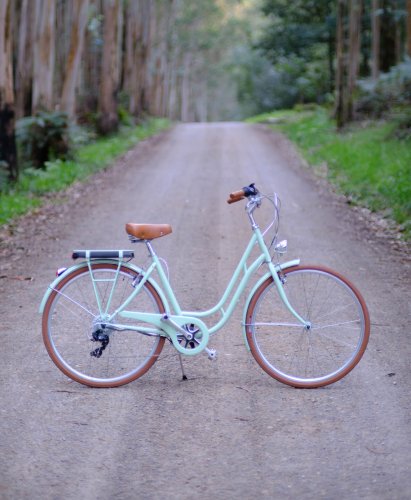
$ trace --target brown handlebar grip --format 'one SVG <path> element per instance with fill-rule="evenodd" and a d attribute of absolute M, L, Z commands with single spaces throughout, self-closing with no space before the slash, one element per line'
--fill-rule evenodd
<path fill-rule="evenodd" d="M 227 201 L 229 204 L 240 201 L 240 200 L 244 199 L 245 195 L 243 190 L 239 190 L 239 191 L 234 192 L 229 195 L 229 199 Z"/>

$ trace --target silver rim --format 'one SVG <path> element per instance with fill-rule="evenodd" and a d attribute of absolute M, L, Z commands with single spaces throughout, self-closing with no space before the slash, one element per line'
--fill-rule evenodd
<path fill-rule="evenodd" d="M 47 334 L 51 348 L 59 364 L 76 379 L 80 379 L 89 384 L 115 384 L 132 377 L 145 367 L 154 354 L 160 341 L 160 336 L 147 336 L 131 330 L 119 331 L 108 331 L 109 342 L 99 358 L 90 354 L 102 346 L 102 342 L 93 340 L 93 332 L 100 320 L 92 283 L 87 269 L 67 282 L 55 296 L 49 310 Z M 112 299 L 111 313 L 127 298 L 133 289 L 131 284 L 135 275 L 121 270 Z M 141 310 L 147 312 L 156 312 L 160 309 L 148 288 L 144 287 L 128 307 L 129 310 Z M 110 293 L 110 281 L 106 281 L 115 275 L 116 269 L 107 267 L 93 271 L 98 280 L 97 285 L 104 306 Z M 121 324 L 136 324 L 125 318 L 121 318 Z"/>
<path fill-rule="evenodd" d="M 274 283 L 269 284 L 256 302 L 251 320 L 250 330 L 258 355 L 269 372 L 275 377 L 296 385 L 319 385 L 349 371 L 358 361 L 357 357 L 363 346 L 365 331 L 365 320 L 361 304 L 354 292 L 344 281 L 326 271 L 313 269 L 298 269 L 288 273 L 285 288 L 289 300 L 298 313 L 311 322 L 311 329 L 302 328 L 281 303 Z"/>

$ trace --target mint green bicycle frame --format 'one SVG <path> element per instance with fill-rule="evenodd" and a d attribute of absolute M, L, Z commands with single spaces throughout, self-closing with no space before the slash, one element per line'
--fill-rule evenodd
<path fill-rule="evenodd" d="M 278 275 L 279 271 L 298 265 L 301 260 L 297 259 L 281 264 L 274 264 L 259 227 L 254 222 L 253 229 L 253 234 L 221 299 L 215 306 L 208 310 L 202 311 L 186 311 L 182 310 L 171 286 L 161 261 L 149 241 L 145 241 L 150 253 L 152 264 L 144 271 L 137 267 L 124 261 L 121 251 L 117 263 L 117 271 L 114 278 L 102 280 L 112 282 L 111 292 L 104 309 L 99 296 L 97 284 L 99 280 L 94 277 L 92 264 L 103 263 L 113 263 L 113 260 L 101 259 L 90 259 L 86 251 L 86 261 L 74 266 L 67 270 L 51 284 L 43 299 L 40 309 L 42 313 L 48 297 L 62 278 L 71 272 L 81 267 L 88 266 L 94 290 L 99 311 L 99 320 L 116 330 L 134 330 L 146 335 L 161 335 L 169 337 L 176 349 L 181 353 L 187 355 L 195 355 L 207 348 L 209 337 L 222 328 L 231 316 L 245 288 L 251 277 L 262 264 L 267 264 L 269 270 L 255 285 L 249 296 L 244 309 L 243 334 L 247 349 L 248 345 L 245 333 L 245 316 L 248 304 L 257 288 L 268 278 L 272 276 L 284 305 L 303 326 L 310 325 L 293 308 L 285 294 L 282 282 Z M 166 309 L 166 314 L 140 312 L 127 310 L 128 306 L 136 295 L 141 291 L 146 282 L 150 283 L 160 295 Z M 121 266 L 129 267 L 138 273 L 132 293 L 113 314 L 108 314 L 112 297 L 120 272 Z M 201 333 L 197 346 L 189 349 L 182 346 L 178 339 L 178 334 L 184 333 L 183 325 L 193 325 L 199 329 Z M 123 325 L 117 321 L 118 317 L 126 317 L 155 327 Z M 202 320 L 217 313 L 221 314 L 220 320 L 209 329 Z M 247 261 L 256 245 L 260 248 L 261 254 L 247 267 Z M 151 277 L 156 270 L 161 286 Z M 233 296 L 229 302 L 227 301 L 234 290 Z"/>

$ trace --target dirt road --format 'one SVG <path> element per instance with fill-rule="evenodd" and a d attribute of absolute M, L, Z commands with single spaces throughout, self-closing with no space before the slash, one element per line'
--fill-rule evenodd
<path fill-rule="evenodd" d="M 283 139 L 256 125 L 229 124 L 184 124 L 132 150 L 109 171 L 97 175 L 84 187 L 75 186 L 55 205 L 44 208 L 15 227 L 13 240 L 3 241 L 0 278 L 2 416 L 1 421 L 0 492 L 1 499 L 252 499 L 335 499 L 407 499 L 411 497 L 410 440 L 410 326 L 409 268 L 401 257 L 391 252 L 391 246 L 373 238 L 355 212 L 299 166 L 295 154 Z M 281 234 L 289 240 L 289 258 L 300 256 L 305 263 L 323 263 L 346 274 L 361 290 L 369 306 L 372 324 L 371 341 L 363 360 L 351 374 L 337 384 L 318 390 L 296 390 L 274 381 L 261 370 L 244 348 L 240 327 L 241 303 L 232 320 L 210 345 L 220 352 L 217 362 L 210 362 L 204 355 L 184 360 L 189 381 L 183 381 L 175 352 L 167 345 L 159 361 L 144 377 L 125 387 L 109 390 L 90 389 L 67 380 L 51 363 L 41 342 L 39 302 L 57 267 L 69 265 L 72 248 L 130 248 L 124 229 L 124 222 L 171 223 L 174 233 L 155 242 L 157 251 L 168 261 L 171 279 L 181 303 L 188 309 L 211 307 L 219 298 L 250 234 L 243 204 L 226 205 L 227 193 L 253 181 L 268 192 L 276 190 L 282 199 Z M 138 263 L 146 260 L 145 251 L 136 254 Z"/>

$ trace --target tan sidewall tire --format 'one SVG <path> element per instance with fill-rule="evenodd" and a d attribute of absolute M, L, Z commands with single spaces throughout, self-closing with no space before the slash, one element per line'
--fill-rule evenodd
<path fill-rule="evenodd" d="M 58 292 L 53 291 L 46 302 L 42 318 L 42 335 L 45 346 L 50 357 L 57 367 L 66 375 L 73 380 L 82 384 L 92 387 L 107 388 L 116 387 L 127 384 L 139 378 L 147 372 L 154 364 L 157 360 L 164 346 L 165 338 L 161 336 L 155 350 L 146 363 L 141 368 L 138 372 L 134 373 L 130 376 L 113 382 L 97 381 L 91 381 L 85 378 L 80 377 L 66 368 L 59 360 L 51 344 L 48 332 L 48 319 L 51 306 Z M 84 273 L 89 273 L 88 267 L 75 270 L 62 280 L 57 286 L 57 290 L 61 289 L 72 279 Z M 159 313 L 165 313 L 165 308 L 163 303 L 155 288 L 148 282 L 146 282 L 146 288 L 152 295 L 159 309 Z M 117 270 L 118 264 L 93 264 L 92 269 L 104 269 Z M 120 271 L 127 273 L 132 273 L 135 277 L 135 272 L 124 266 L 121 266 Z"/>
<path fill-rule="evenodd" d="M 251 352 L 256 361 L 259 365 L 268 375 L 285 384 L 298 388 L 315 388 L 328 385 L 336 382 L 344 377 L 358 364 L 364 353 L 368 343 L 370 332 L 370 319 L 368 309 L 362 296 L 356 287 L 346 278 L 340 274 L 324 266 L 313 266 L 307 265 L 305 266 L 295 266 L 290 268 L 285 271 L 286 276 L 287 275 L 297 271 L 308 270 L 318 271 L 327 273 L 339 279 L 350 288 L 360 303 L 363 312 L 364 320 L 364 334 L 360 349 L 349 365 L 343 370 L 334 376 L 315 383 L 309 382 L 305 382 L 298 383 L 287 378 L 282 377 L 277 373 L 271 369 L 260 355 L 251 330 L 251 326 L 247 326 L 246 335 Z M 254 310 L 259 298 L 266 288 L 273 283 L 273 278 L 269 276 L 260 286 L 254 294 L 247 309 L 246 318 L 246 324 L 251 325 Z"/>

